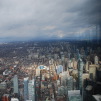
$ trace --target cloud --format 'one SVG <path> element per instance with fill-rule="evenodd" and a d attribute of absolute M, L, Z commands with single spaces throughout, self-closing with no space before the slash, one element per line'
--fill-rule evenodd
<path fill-rule="evenodd" d="M 41 30 L 54 30 L 56 27 L 57 26 L 46 26 Z"/>
<path fill-rule="evenodd" d="M 13 38 L 18 37 L 23 38 L 25 37 L 31 39 L 29 38 L 38 39 L 36 38 L 43 39 L 51 39 L 55 37 L 56 38 L 72 37 L 73 36 L 77 37 L 81 35 L 83 35 L 89 32 L 87 28 L 90 26 L 97 24 L 101 21 L 100 19 L 101 17 L 98 17 L 100 10 L 100 0 L 76 0 L 52 0 L 0 0 L 0 38 L 13 37 Z M 93 28 L 92 26 L 91 30 Z"/>

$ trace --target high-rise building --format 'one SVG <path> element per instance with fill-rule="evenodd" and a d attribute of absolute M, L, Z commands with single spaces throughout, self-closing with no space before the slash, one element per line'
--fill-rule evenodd
<path fill-rule="evenodd" d="M 83 59 L 79 58 L 78 65 L 78 88 L 79 90 L 82 89 L 82 80 L 83 68 L 84 65 L 82 60 Z"/>
<path fill-rule="evenodd" d="M 76 50 L 77 58 L 78 60 L 80 57 L 79 49 Z"/>
<path fill-rule="evenodd" d="M 64 72 L 63 71 L 63 66 L 62 65 L 58 65 L 56 68 L 57 70 L 57 74 Z"/>
<path fill-rule="evenodd" d="M 2 89 L 3 90 L 7 88 L 7 86 L 6 82 L 1 82 L 0 85 L 0 91 Z"/>
<path fill-rule="evenodd" d="M 64 55 L 61 55 L 61 60 L 64 61 L 65 57 Z"/>
<path fill-rule="evenodd" d="M 71 60 L 68 60 L 68 67 L 71 68 Z"/>
<path fill-rule="evenodd" d="M 71 76 L 70 75 L 67 79 L 67 89 L 69 90 L 73 90 L 73 77 Z"/>
<path fill-rule="evenodd" d="M 36 70 L 36 76 L 40 76 L 40 69 L 38 67 Z"/>
<path fill-rule="evenodd" d="M 70 60 L 71 53 L 68 53 L 68 57 Z"/>
<path fill-rule="evenodd" d="M 28 78 L 24 78 L 24 101 L 28 100 L 28 79 L 30 78 L 26 77 Z"/>
<path fill-rule="evenodd" d="M 95 56 L 94 61 L 95 64 L 97 65 L 99 61 L 98 56 Z"/>
<path fill-rule="evenodd" d="M 77 60 L 76 62 L 75 58 L 73 58 L 72 63 L 73 67 L 72 65 L 73 69 L 77 69 Z"/>
<path fill-rule="evenodd" d="M 16 74 L 13 79 L 13 81 L 14 93 L 19 93 L 18 86 L 18 76 Z"/>
<path fill-rule="evenodd" d="M 80 94 L 80 90 L 70 90 L 72 91 L 68 91 L 68 101 L 82 101 L 82 98 Z"/>
<path fill-rule="evenodd" d="M 90 78 L 91 80 L 95 80 L 96 78 L 96 65 L 89 65 L 89 70 Z"/>
<path fill-rule="evenodd" d="M 89 62 L 87 60 L 86 65 L 86 67 L 85 65 L 86 73 L 89 69 Z"/>
<path fill-rule="evenodd" d="M 58 58 L 58 54 L 54 54 L 54 59 L 56 60 Z"/>
<path fill-rule="evenodd" d="M 77 88 L 77 82 L 74 78 L 73 80 L 73 90 L 76 90 Z"/>
<path fill-rule="evenodd" d="M 28 87 L 28 92 L 29 100 L 35 101 L 35 84 L 34 86 L 35 81 L 34 78 L 33 80 L 29 80 Z"/>

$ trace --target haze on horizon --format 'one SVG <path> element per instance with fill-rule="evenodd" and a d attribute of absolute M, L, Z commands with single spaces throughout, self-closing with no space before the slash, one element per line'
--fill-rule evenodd
<path fill-rule="evenodd" d="M 52 0 L 0 0 L 0 40 L 4 41 L 7 40 L 23 40 L 36 39 L 40 40 L 45 39 L 58 39 L 71 38 L 69 39 L 80 38 L 85 39 L 101 37 L 101 0 L 54 0 L 56 1 Z"/>

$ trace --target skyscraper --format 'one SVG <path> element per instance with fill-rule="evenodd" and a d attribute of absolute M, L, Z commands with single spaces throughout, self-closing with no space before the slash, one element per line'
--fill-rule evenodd
<path fill-rule="evenodd" d="M 13 81 L 14 93 L 18 93 L 17 94 L 19 93 L 18 88 L 18 76 L 16 74 L 13 79 Z"/>
<path fill-rule="evenodd" d="M 24 78 L 24 101 L 28 100 L 28 79 L 30 78 L 26 77 L 28 78 Z"/>
<path fill-rule="evenodd" d="M 82 80 L 83 68 L 84 65 L 82 60 L 83 59 L 79 58 L 78 65 L 78 88 L 79 90 L 82 89 Z"/>
<path fill-rule="evenodd" d="M 35 84 L 34 86 L 35 81 L 34 78 L 33 80 L 29 80 L 28 87 L 28 92 L 29 100 L 35 101 Z"/>
<path fill-rule="evenodd" d="M 96 65 L 89 65 L 89 69 L 90 79 L 95 81 L 96 79 L 96 67 L 97 69 Z"/>
<path fill-rule="evenodd" d="M 70 75 L 67 79 L 67 86 L 68 90 L 73 90 L 73 77 L 71 76 Z"/>
<path fill-rule="evenodd" d="M 96 56 L 95 55 L 94 60 L 94 62 L 97 66 L 99 61 L 98 56 Z"/>

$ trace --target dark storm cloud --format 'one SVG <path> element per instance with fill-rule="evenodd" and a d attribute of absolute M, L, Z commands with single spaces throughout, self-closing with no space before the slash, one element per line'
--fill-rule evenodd
<path fill-rule="evenodd" d="M 81 13 L 84 17 L 85 15 L 86 21 L 87 22 L 92 25 L 96 26 L 96 31 L 97 37 L 101 38 L 101 0 L 88 0 L 85 4 L 85 10 L 82 11 L 84 12 Z"/>
<path fill-rule="evenodd" d="M 82 9 L 81 15 L 85 17 L 87 22 L 91 24 L 95 24 L 94 25 L 101 23 L 101 0 L 88 0 L 84 5 Z"/>
<path fill-rule="evenodd" d="M 74 9 L 75 8 L 70 9 L 69 12 L 75 12 L 73 13 L 78 12 L 78 17 L 77 18 L 73 20 L 73 22 L 77 23 L 73 25 L 72 23 L 73 28 L 74 27 L 78 27 L 78 29 L 81 25 L 81 28 L 86 28 L 85 32 L 82 34 L 88 35 L 86 34 L 91 34 L 91 37 L 96 35 L 96 37 L 100 37 L 101 39 L 101 0 L 89 0 L 85 1 L 83 5 L 80 5 Z"/>

